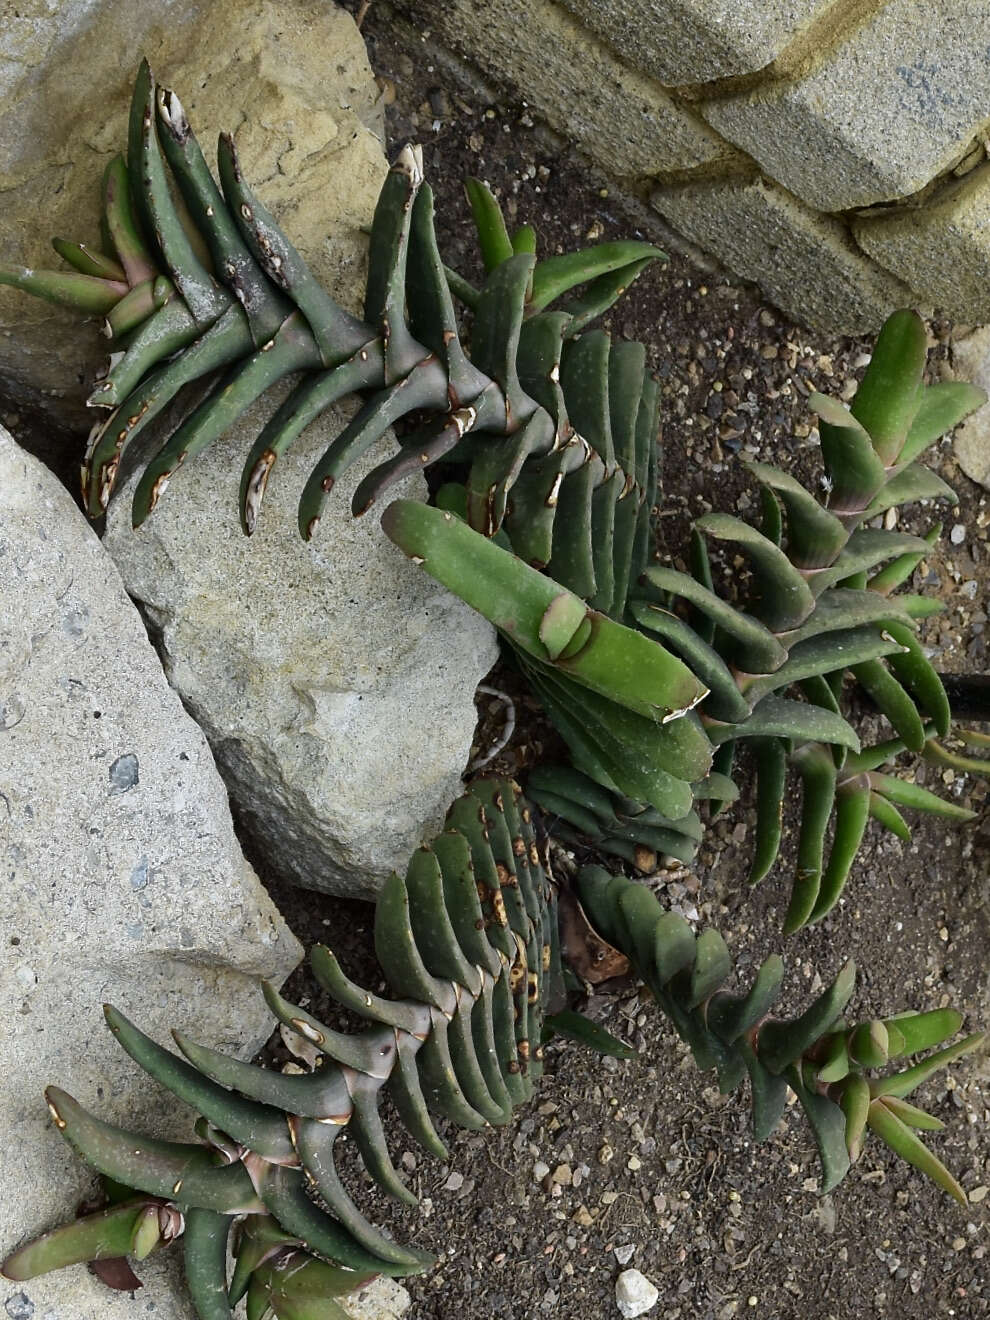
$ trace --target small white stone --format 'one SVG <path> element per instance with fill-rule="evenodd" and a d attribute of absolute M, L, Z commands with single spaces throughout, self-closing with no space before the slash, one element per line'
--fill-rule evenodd
<path fill-rule="evenodd" d="M 635 1244 L 630 1243 L 615 1247 L 614 1254 L 619 1264 L 626 1265 L 631 1259 L 636 1249 Z"/>
<path fill-rule="evenodd" d="M 637 1269 L 627 1269 L 622 1272 L 616 1281 L 615 1290 L 616 1303 L 620 1314 L 628 1320 L 649 1312 L 657 1303 L 659 1296 L 657 1288 Z"/>
<path fill-rule="evenodd" d="M 464 1182 L 464 1178 L 462 1174 L 456 1171 L 451 1173 L 443 1184 L 444 1190 L 452 1192 L 460 1190 Z"/>
<path fill-rule="evenodd" d="M 950 540 L 952 544 L 957 545 L 962 544 L 966 536 L 966 530 L 964 524 L 958 523 L 952 526 L 950 534 Z"/>

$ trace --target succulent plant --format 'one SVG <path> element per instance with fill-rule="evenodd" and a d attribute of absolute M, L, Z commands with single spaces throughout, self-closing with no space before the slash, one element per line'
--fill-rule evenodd
<path fill-rule="evenodd" d="M 447 1154 L 431 1116 L 441 1115 L 468 1129 L 508 1123 L 515 1107 L 528 1101 L 543 1070 L 543 1040 L 556 1033 L 624 1058 L 632 1051 L 565 1006 L 556 891 L 529 806 L 513 781 L 479 779 L 451 806 L 443 833 L 413 854 L 404 879 L 393 873 L 376 903 L 374 945 L 388 985 L 400 998 L 385 999 L 351 982 L 329 949 L 318 945 L 311 953 L 312 972 L 333 999 L 372 1025 L 357 1035 L 335 1031 L 264 983 L 266 1003 L 313 1068 L 280 1072 L 237 1060 L 176 1034 L 181 1056 L 161 1046 L 110 1005 L 106 1023 L 122 1047 L 150 1076 L 198 1113 L 192 1144 L 157 1140 L 103 1123 L 56 1086 L 45 1093 L 54 1123 L 75 1150 L 110 1182 L 111 1203 L 19 1248 L 3 1264 L 3 1273 L 15 1282 L 88 1259 L 118 1287 L 136 1287 L 127 1262 L 180 1241 L 190 1294 L 201 1320 L 231 1320 L 232 1308 L 245 1298 L 248 1320 L 333 1320 L 341 1315 L 334 1298 L 359 1288 L 377 1274 L 401 1276 L 428 1269 L 434 1257 L 393 1241 L 367 1219 L 345 1189 L 334 1163 L 334 1143 L 345 1129 L 352 1134 L 367 1171 L 381 1188 L 404 1203 L 416 1203 L 390 1160 L 378 1106 L 381 1091 L 388 1092 L 408 1130 L 429 1153 Z M 904 1099 L 934 1071 L 975 1048 L 983 1038 L 973 1034 L 890 1077 L 869 1076 L 888 1062 L 935 1047 L 959 1031 L 961 1016 L 949 1008 L 847 1026 L 841 1016 L 854 989 L 851 963 L 798 1019 L 768 1017 L 781 988 L 783 963 L 769 957 L 745 996 L 721 992 L 733 966 L 722 936 L 710 929 L 696 936 L 684 918 L 664 912 L 646 887 L 590 866 L 577 876 L 577 894 L 594 927 L 630 960 L 703 1069 L 716 1068 L 723 1092 L 750 1078 L 756 1137 L 767 1138 L 783 1113 L 788 1087 L 796 1092 L 820 1148 L 824 1191 L 834 1187 L 860 1152 L 866 1126 L 958 1200 L 965 1199 L 954 1178 L 914 1133 L 943 1125 Z"/>
<path fill-rule="evenodd" d="M 894 595 L 928 551 L 938 529 L 923 538 L 862 524 L 903 503 L 937 497 L 956 499 L 948 487 L 918 461 L 925 448 L 983 400 L 983 392 L 957 381 L 924 386 L 925 330 L 917 314 L 899 311 L 886 323 L 850 411 L 818 395 L 810 401 L 820 415 L 826 503 L 788 474 L 761 463 L 748 465 L 762 487 L 764 519 L 761 531 L 732 515 L 712 513 L 697 521 L 692 538 L 689 573 L 646 561 L 647 541 L 629 569 L 633 586 L 616 615 L 614 672 L 636 673 L 642 642 L 632 640 L 636 629 L 662 642 L 667 675 L 672 651 L 701 682 L 705 693 L 690 702 L 618 711 L 616 686 L 601 686 L 592 699 L 547 649 L 524 605 L 533 598 L 532 570 L 503 545 L 476 546 L 470 529 L 453 518 L 453 498 L 443 514 L 397 500 L 385 513 L 382 525 L 398 546 L 497 625 L 566 742 L 580 776 L 569 776 L 565 792 L 542 780 L 535 795 L 559 792 L 553 810 L 591 839 L 628 858 L 639 844 L 651 851 L 647 831 L 687 822 L 694 831 L 693 799 L 737 795 L 729 777 L 735 743 L 751 739 L 757 766 L 758 824 L 751 882 L 762 880 L 777 859 L 788 768 L 796 770 L 803 787 L 797 874 L 784 930 L 791 931 L 830 912 L 842 891 L 870 816 L 904 837 L 899 805 L 966 821 L 972 813 L 884 770 L 904 749 L 983 773 L 990 764 L 941 747 L 952 720 L 943 685 L 915 636 L 916 622 L 938 607 L 921 595 Z M 839 701 L 847 670 L 891 724 L 898 737 L 864 750 Z M 751 582 L 738 600 L 716 595 L 705 537 L 741 546 L 751 564 Z M 579 603 L 543 579 L 539 601 L 580 618 Z M 582 401 L 604 388 L 586 374 Z M 705 757 L 697 733 L 703 728 L 715 753 Z M 689 850 L 683 839 L 668 850 L 675 857 Z M 826 859 L 826 836 L 834 818 L 834 833 Z"/>
<path fill-rule="evenodd" d="M 318 946 L 311 954 L 312 973 L 335 1000 L 372 1024 L 359 1035 L 336 1032 L 264 983 L 265 1000 L 276 1018 L 321 1056 L 312 1073 L 281 1073 L 239 1061 L 176 1035 L 183 1058 L 156 1043 L 110 1005 L 105 1010 L 108 1027 L 144 1071 L 199 1113 L 196 1145 L 153 1140 L 103 1123 L 57 1087 L 46 1092 L 50 1113 L 63 1136 L 97 1171 L 132 1193 L 123 1203 L 77 1221 L 15 1252 L 2 1268 L 17 1281 L 78 1260 L 133 1255 L 138 1258 L 182 1236 L 189 1287 L 202 1320 L 219 1320 L 246 1294 L 250 1319 L 306 1320 L 335 1314 L 326 1298 L 353 1289 L 377 1273 L 402 1275 L 428 1268 L 434 1257 L 392 1241 L 366 1219 L 346 1191 L 334 1166 L 334 1143 L 345 1129 L 354 1137 L 366 1169 L 381 1188 L 405 1203 L 416 1203 L 390 1160 L 378 1106 L 380 1092 L 387 1090 L 408 1130 L 424 1148 L 441 1157 L 447 1152 L 430 1116 L 440 1114 L 469 1129 L 507 1123 L 514 1107 L 529 1099 L 543 1069 L 543 1027 L 548 1009 L 565 1006 L 554 891 L 528 805 L 512 781 L 481 778 L 450 808 L 443 833 L 412 856 L 404 879 L 393 873 L 377 901 L 374 928 L 376 951 L 396 1000 L 387 1000 L 350 982 L 330 950 Z M 227 1243 L 238 1218 L 245 1217 L 234 1238 L 234 1274 L 227 1284 Z"/>
<path fill-rule="evenodd" d="M 503 522 L 507 492 L 523 475 L 516 524 L 535 534 L 522 510 L 550 489 L 557 499 L 567 474 L 590 463 L 591 450 L 568 422 L 525 392 L 529 373 L 542 379 L 571 337 L 609 306 L 660 251 L 642 242 L 617 242 L 537 261 L 532 229 L 509 238 L 491 193 L 478 183 L 470 187 L 489 276 L 480 291 L 455 278 L 455 287 L 474 307 L 471 357 L 465 350 L 434 230 L 433 201 L 416 147 L 401 151 L 382 188 L 372 227 L 363 321 L 336 305 L 246 183 L 230 136 L 221 136 L 217 153 L 222 192 L 210 172 L 177 95 L 156 85 L 145 61 L 135 82 L 126 155 L 110 164 L 105 187 L 103 251 L 56 240 L 56 250 L 76 268 L 69 274 L 0 266 L 0 281 L 85 312 L 106 314 L 105 331 L 119 346 L 87 402 L 110 412 L 93 430 L 82 474 L 85 505 L 94 517 L 106 510 L 127 447 L 185 385 L 225 367 L 228 371 L 158 450 L 146 467 L 134 496 L 135 526 L 151 513 L 178 468 L 204 450 L 277 381 L 295 372 L 307 373 L 260 433 L 245 462 L 240 493 L 242 526 L 252 532 L 274 464 L 308 424 L 345 394 L 368 391 L 369 399 L 312 471 L 299 504 L 299 527 L 306 539 L 314 533 L 325 500 L 339 475 L 402 418 L 424 409 L 431 419 L 361 482 L 352 500 L 355 513 L 364 512 L 391 484 L 456 450 L 471 451 L 470 511 L 473 524 L 491 533 Z M 608 490 L 594 501 L 599 521 L 618 507 L 622 536 L 645 536 L 649 509 L 650 447 L 636 427 L 637 403 L 618 460 L 596 461 L 562 495 L 568 509 L 591 477 Z M 637 401 L 643 392 L 642 351 L 636 346 L 613 365 L 623 385 L 634 377 Z M 556 559 L 589 554 L 590 521 L 574 546 L 571 530 Z M 585 292 L 556 312 L 545 309 L 580 285 Z"/>
<path fill-rule="evenodd" d="M 749 1075 L 755 1139 L 762 1141 L 772 1133 L 785 1110 L 788 1088 L 795 1093 L 816 1140 L 822 1166 L 822 1192 L 834 1189 L 861 1153 L 866 1128 L 964 1205 L 967 1197 L 954 1177 L 917 1136 L 917 1130 L 937 1130 L 945 1125 L 905 1099 L 938 1070 L 985 1043 L 985 1034 L 971 1034 L 895 1073 L 871 1076 L 888 1064 L 940 1046 L 959 1031 L 963 1017 L 951 1008 L 919 1013 L 910 1012 L 850 1025 L 842 1017 L 855 988 L 855 966 L 851 961 L 798 1018 L 778 1019 L 769 1016 L 782 988 L 784 965 L 775 954 L 765 960 L 746 994 L 727 994 L 721 989 L 732 973 L 732 958 L 720 933 L 708 928 L 696 936 L 684 917 L 662 909 L 654 894 L 642 884 L 589 865 L 577 874 L 578 895 L 594 927 L 614 946 L 624 952 L 693 1055 L 700 1069 L 716 1068 L 721 1092 L 730 1092 Z"/>

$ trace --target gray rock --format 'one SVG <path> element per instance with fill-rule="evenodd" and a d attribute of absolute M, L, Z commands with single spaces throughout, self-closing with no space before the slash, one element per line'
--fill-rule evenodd
<path fill-rule="evenodd" d="M 896 208 L 854 222 L 853 229 L 858 244 L 880 264 L 903 279 L 948 317 L 971 324 L 983 324 L 990 320 L 990 163 L 984 163 L 962 178 L 943 187 L 922 206 Z"/>
<path fill-rule="evenodd" d="M 490 625 L 409 562 L 384 536 L 375 510 L 355 521 L 349 499 L 359 477 L 386 454 L 385 443 L 336 485 L 313 541 L 302 542 L 295 523 L 298 497 L 310 469 L 346 419 L 340 409 L 324 414 L 277 463 L 253 538 L 242 534 L 236 512 L 240 469 L 251 443 L 276 401 L 274 397 L 251 409 L 231 434 L 177 472 L 157 509 L 135 533 L 130 524 L 132 482 L 111 501 L 105 543 L 120 568 L 129 592 L 141 602 L 159 636 L 168 677 L 207 734 L 232 795 L 274 866 L 307 888 L 371 898 L 391 868 L 404 868 L 410 852 L 437 826 L 458 790 L 476 722 L 472 693 L 497 656 Z M 414 497 L 426 487 L 419 476 L 395 492 Z"/>
<path fill-rule="evenodd" d="M 828 7 L 829 0 L 649 0 L 634 4 L 604 4 L 599 0 L 561 0 L 587 26 L 603 37 L 626 63 L 651 75 L 668 87 L 702 82 L 754 72 L 778 59 L 805 27 Z"/>
<path fill-rule="evenodd" d="M 681 186 L 666 185 L 655 190 L 650 202 L 674 227 L 705 250 L 716 252 L 736 275 L 758 282 L 768 297 L 797 322 L 812 325 L 828 333 L 857 334 L 876 329 L 895 308 L 918 303 L 914 293 L 893 275 L 874 266 L 853 243 L 845 227 L 832 217 L 816 214 L 792 195 L 760 178 L 731 177 L 706 179 Z"/>
<path fill-rule="evenodd" d="M 302 953 L 242 855 L 234 836 L 224 788 L 205 740 L 172 691 L 110 559 L 65 490 L 0 427 L 0 854 L 3 860 L 4 900 L 0 910 L 0 1111 L 4 1138 L 0 1146 L 0 1259 L 21 1241 L 69 1217 L 93 1180 L 51 1124 L 42 1098 L 43 1086 L 56 1082 L 107 1119 L 161 1135 L 189 1134 L 191 1114 L 146 1078 L 113 1041 L 103 1022 L 101 1002 L 114 1002 L 161 1040 L 173 1023 L 219 1048 L 250 1054 L 266 1039 L 271 1021 L 254 981 L 263 975 L 282 981 Z M 146 1311 L 186 1320 L 191 1308 L 174 1296 L 172 1267 L 150 1265 L 156 1280 L 133 1309 L 127 1296 L 109 1294 L 82 1268 L 5 1289 L 0 1302 L 42 1320 L 120 1320 Z"/>
<path fill-rule="evenodd" d="M 381 147 L 382 105 L 363 42 L 350 14 L 325 0 L 226 0 L 222 6 L 178 0 L 60 0 L 23 0 L 5 8 L 0 39 L 0 169 L 4 203 L 0 211 L 0 261 L 58 269 L 62 264 L 49 245 L 52 234 L 75 240 L 97 239 L 99 183 L 105 164 L 125 147 L 128 100 L 139 57 L 146 54 L 160 80 L 176 90 L 190 114 L 209 160 L 219 129 L 232 131 L 254 186 L 329 284 L 361 268 L 367 243 L 357 228 L 367 220 L 385 170 Z M 0 373 L 24 396 L 71 422 L 86 427 L 93 421 L 81 404 L 107 347 L 94 324 L 11 289 L 0 287 Z M 340 159 L 348 160 L 346 187 L 336 177 Z"/>
<path fill-rule="evenodd" d="M 649 1279 L 636 1269 L 626 1269 L 618 1276 L 615 1286 L 616 1303 L 620 1314 L 628 1320 L 645 1314 L 654 1308 L 659 1298 L 659 1292 Z"/>
<path fill-rule="evenodd" d="M 957 163 L 985 125 L 990 94 L 990 62 L 987 58 L 988 0 L 889 0 L 856 25 L 803 77 L 771 82 L 752 91 L 703 105 L 702 113 L 718 131 L 754 158 L 769 175 L 816 209 L 838 211 L 908 196 Z"/>
<path fill-rule="evenodd" d="M 986 403 L 963 422 L 956 431 L 954 439 L 954 451 L 956 459 L 963 471 L 974 481 L 990 490 L 990 403 Z M 956 375 L 990 392 L 990 327 L 981 327 L 953 344 L 953 364 Z"/>

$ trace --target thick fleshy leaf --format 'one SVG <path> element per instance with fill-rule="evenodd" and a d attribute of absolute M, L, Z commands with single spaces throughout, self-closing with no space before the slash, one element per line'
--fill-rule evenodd
<path fill-rule="evenodd" d="M 916 1168 L 964 1206 L 968 1204 L 966 1194 L 955 1178 L 942 1163 L 923 1143 L 892 1109 L 888 1108 L 883 1099 L 875 1099 L 870 1106 L 867 1122 L 869 1127 L 898 1155 Z"/>
<path fill-rule="evenodd" d="M 600 244 L 584 250 L 549 257 L 537 263 L 534 271 L 530 307 L 533 311 L 539 311 L 571 289 L 618 270 L 626 270 L 634 263 L 646 262 L 664 258 L 665 253 L 650 244 L 633 240 L 621 240 Z"/>
<path fill-rule="evenodd" d="M 814 598 L 805 579 L 780 548 L 742 520 L 732 515 L 711 513 L 697 520 L 696 526 L 702 531 L 721 540 L 727 540 L 741 545 L 753 561 L 759 596 L 754 612 L 772 632 L 777 633 L 797 628 L 809 617 L 814 608 Z"/>
<path fill-rule="evenodd" d="M 770 695 L 762 700 L 746 721 L 730 725 L 706 721 L 708 735 L 716 746 L 728 740 L 753 737 L 781 737 L 831 743 L 854 750 L 860 749 L 858 735 L 844 719 L 830 711 L 811 704 Z"/>
<path fill-rule="evenodd" d="M 769 1070 L 778 1075 L 796 1061 L 833 1027 L 847 1005 L 855 987 L 856 968 L 853 962 L 848 960 L 835 979 L 802 1015 L 789 1021 L 772 1020 L 762 1027 L 758 1040 L 758 1051 L 760 1059 Z"/>
<path fill-rule="evenodd" d="M 794 1089 L 816 1141 L 822 1167 L 822 1177 L 821 1190 L 823 1194 L 833 1190 L 848 1172 L 850 1161 L 845 1139 L 846 1119 L 840 1107 L 826 1097 L 806 1088 L 800 1079 L 798 1069 L 794 1068 L 787 1073 L 788 1084 Z"/>
<path fill-rule="evenodd" d="M 932 442 L 954 428 L 958 423 L 985 403 L 987 397 L 985 391 L 967 382 L 957 381 L 942 381 L 921 390 L 920 402 L 899 457 L 901 463 L 912 463 Z"/>
<path fill-rule="evenodd" d="M 787 755 L 781 738 L 762 738 L 754 740 L 753 747 L 756 761 L 757 781 L 756 797 L 757 813 L 756 837 L 748 884 L 755 885 L 764 879 L 776 862 L 781 842 L 784 795 L 787 773 Z"/>
<path fill-rule="evenodd" d="M 471 208 L 485 270 L 488 274 L 514 255 L 515 251 L 507 230 L 500 206 L 489 186 L 481 180 L 469 178 L 464 181 L 465 191 Z M 520 246 L 518 252 L 532 254 L 536 247 Z"/>
<path fill-rule="evenodd" d="M 924 323 L 915 311 L 905 309 L 893 313 L 884 324 L 875 343 L 871 359 L 851 405 L 851 412 L 869 434 L 879 458 L 888 466 L 897 460 L 920 405 L 923 372 L 927 353 L 927 337 Z"/>
<path fill-rule="evenodd" d="M 897 805 L 927 812 L 952 820 L 963 821 L 973 820 L 976 813 L 955 803 L 944 800 L 920 785 L 876 771 L 869 773 L 870 785 L 874 791 Z"/>
<path fill-rule="evenodd" d="M 601 1054 L 622 1059 L 630 1059 L 636 1057 L 637 1053 L 636 1049 L 624 1043 L 598 1024 L 585 1016 L 571 1010 L 562 1010 L 557 1013 L 548 1015 L 544 1022 L 549 1038 L 556 1034 L 564 1037 Z"/>
<path fill-rule="evenodd" d="M 783 934 L 791 934 L 807 922 L 815 909 L 820 891 L 825 837 L 835 798 L 836 768 L 832 755 L 826 746 L 818 743 L 808 743 L 797 749 L 792 758 L 802 780 L 801 822 L 798 842 L 796 871 L 791 898 L 783 926 Z"/>
<path fill-rule="evenodd" d="M 904 1099 L 932 1075 L 957 1059 L 980 1048 L 987 1041 L 987 1033 L 973 1033 L 939 1051 L 900 1073 L 871 1082 L 871 1091 L 874 1096 L 881 1097 L 890 1095 Z"/>
<path fill-rule="evenodd" d="M 0 1266 L 0 1272 L 9 1280 L 23 1282 L 50 1271 L 86 1261 L 126 1256 L 130 1251 L 135 1227 L 150 1203 L 143 1198 L 78 1218 L 35 1239 L 12 1253 Z"/>

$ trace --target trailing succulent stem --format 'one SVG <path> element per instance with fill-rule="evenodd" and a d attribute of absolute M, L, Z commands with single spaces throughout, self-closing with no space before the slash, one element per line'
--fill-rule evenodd
<path fill-rule="evenodd" d="M 514 542 L 480 548 L 452 515 L 464 509 L 448 494 L 443 516 L 399 502 L 387 509 L 382 525 L 399 546 L 498 626 L 570 751 L 575 770 L 542 770 L 532 790 L 539 801 L 592 843 L 635 862 L 659 850 L 688 861 L 696 825 L 695 798 L 726 802 L 738 794 L 730 777 L 735 743 L 749 739 L 757 761 L 758 830 L 750 882 L 761 881 L 777 860 L 788 772 L 796 772 L 803 789 L 797 872 L 784 926 L 788 932 L 825 916 L 839 899 L 870 817 L 905 837 L 899 806 L 965 821 L 972 814 L 885 770 L 897 755 L 908 750 L 973 773 L 985 773 L 990 763 L 946 749 L 939 740 L 950 734 L 951 714 L 944 686 L 916 637 L 917 621 L 933 612 L 926 598 L 898 592 L 928 551 L 939 529 L 922 538 L 867 524 L 903 503 L 956 496 L 918 460 L 926 448 L 983 400 L 982 392 L 959 382 L 924 386 L 925 330 L 914 312 L 896 312 L 886 324 L 850 410 L 819 395 L 810 400 L 819 415 L 827 495 L 824 502 L 789 474 L 759 462 L 748 465 L 763 490 L 763 526 L 759 530 L 735 516 L 712 512 L 696 522 L 686 572 L 650 561 L 651 539 L 633 536 L 631 557 L 622 556 L 622 590 L 603 606 L 615 625 L 608 680 L 591 696 L 546 643 L 541 615 L 526 612 L 535 588 Z M 672 698 L 633 708 L 622 698 L 620 674 L 637 672 L 645 636 L 660 646 L 668 679 L 675 655 L 702 684 L 698 697 L 677 707 Z M 559 375 L 560 403 L 586 427 L 616 414 L 612 376 L 586 367 L 579 376 Z M 897 737 L 866 750 L 844 715 L 843 684 L 847 672 L 886 718 Z M 709 541 L 738 545 L 750 563 L 750 582 L 737 600 L 716 594 L 708 548 Z M 539 602 L 580 621 L 578 584 L 557 595 L 544 577 Z M 594 334 L 583 334 L 568 346 L 576 355 Z M 649 405 L 651 448 L 656 446 L 652 393 Z M 615 524 L 606 543 L 615 562 Z M 644 387 L 630 380 L 624 398 Z"/>
<path fill-rule="evenodd" d="M 375 916 L 375 947 L 396 1000 L 384 999 L 350 982 L 329 950 L 318 946 L 311 954 L 312 973 L 334 999 L 371 1024 L 361 1034 L 340 1034 L 289 1002 L 266 982 L 264 996 L 275 1017 L 320 1056 L 313 1072 L 279 1073 L 228 1057 L 175 1034 L 181 1056 L 163 1048 L 108 1005 L 107 1025 L 124 1049 L 150 1076 L 199 1113 L 195 1145 L 152 1140 L 105 1124 L 55 1086 L 46 1092 L 52 1118 L 66 1140 L 101 1174 L 133 1192 L 124 1204 L 77 1221 L 15 1252 L 2 1268 L 17 1281 L 81 1260 L 145 1254 L 182 1236 L 187 1279 L 201 1320 L 223 1320 L 246 1294 L 250 1319 L 313 1320 L 334 1315 L 332 1297 L 355 1289 L 377 1274 L 402 1275 L 426 1269 L 434 1257 L 392 1241 L 366 1219 L 345 1189 L 334 1165 L 334 1143 L 345 1129 L 352 1135 L 369 1174 L 390 1196 L 416 1203 L 390 1160 L 378 1107 L 380 1093 L 387 1090 L 411 1135 L 436 1156 L 446 1151 L 432 1118 L 438 1114 L 470 1129 L 507 1123 L 515 1106 L 528 1100 L 543 1070 L 544 1022 L 549 1009 L 563 1007 L 563 984 L 556 919 L 556 897 L 527 803 L 510 780 L 481 779 L 451 807 L 444 832 L 412 856 L 404 879 L 393 873 L 378 901 Z M 227 1280 L 227 1245 L 234 1223 L 232 1279 Z"/>
<path fill-rule="evenodd" d="M 356 1035 L 335 1031 L 264 983 L 265 1001 L 313 1069 L 277 1072 L 224 1055 L 175 1033 L 180 1055 L 161 1046 L 110 1005 L 104 1009 L 108 1026 L 122 1047 L 150 1076 L 198 1113 L 192 1144 L 153 1139 L 104 1123 L 57 1086 L 45 1092 L 54 1123 L 73 1148 L 109 1182 L 111 1203 L 19 1248 L 2 1264 L 5 1277 L 19 1282 L 70 1264 L 93 1260 L 119 1286 L 136 1287 L 124 1257 L 141 1258 L 180 1241 L 190 1294 L 201 1320 L 231 1320 L 232 1308 L 245 1298 L 248 1320 L 333 1320 L 341 1314 L 334 1300 L 381 1274 L 401 1276 L 427 1269 L 434 1257 L 393 1241 L 367 1219 L 347 1192 L 334 1165 L 334 1144 L 345 1129 L 352 1135 L 368 1174 L 391 1197 L 416 1203 L 390 1160 L 378 1105 L 387 1091 L 411 1135 L 435 1156 L 447 1153 L 433 1120 L 438 1115 L 470 1129 L 509 1122 L 514 1108 L 529 1099 L 543 1071 L 543 1042 L 556 1033 L 625 1059 L 630 1049 L 565 1006 L 555 888 L 528 804 L 511 780 L 480 779 L 451 806 L 443 833 L 413 854 L 404 879 L 393 873 L 377 902 L 374 925 L 375 949 L 395 999 L 383 998 L 350 982 L 330 950 L 318 945 L 311 953 L 312 972 L 332 998 L 371 1025 Z M 780 958 L 768 958 L 745 996 L 722 992 L 733 966 L 722 936 L 710 929 L 697 936 L 683 919 L 662 909 L 646 887 L 590 866 L 577 875 L 577 895 L 600 935 L 626 954 L 703 1069 L 716 1068 L 723 1092 L 750 1078 L 756 1138 L 769 1137 L 784 1111 L 788 1086 L 797 1094 L 819 1146 L 825 1191 L 835 1186 L 860 1152 L 866 1127 L 957 1199 L 966 1200 L 956 1181 L 915 1133 L 943 1125 L 905 1100 L 936 1069 L 975 1048 L 983 1038 L 972 1034 L 894 1075 L 870 1076 L 887 1063 L 941 1045 L 961 1027 L 961 1016 L 949 1009 L 849 1025 L 841 1018 L 855 984 L 852 964 L 795 1020 L 770 1018 L 784 975 Z"/>
<path fill-rule="evenodd" d="M 696 936 L 684 918 L 663 910 L 652 892 L 641 884 L 592 866 L 582 869 L 577 878 L 578 895 L 594 927 L 628 958 L 703 1070 L 715 1068 L 722 1093 L 734 1090 L 749 1076 L 755 1138 L 761 1142 L 773 1132 L 784 1112 L 789 1089 L 795 1093 L 814 1135 L 822 1165 L 822 1192 L 834 1189 L 861 1153 L 867 1126 L 898 1154 L 964 1205 L 967 1197 L 954 1177 L 916 1135 L 917 1130 L 937 1130 L 945 1125 L 904 1099 L 934 1073 L 984 1043 L 985 1036 L 973 1033 L 892 1075 L 871 1076 L 889 1063 L 941 1046 L 961 1028 L 962 1016 L 949 1008 L 848 1025 L 843 1015 L 855 988 L 855 967 L 850 961 L 803 1014 L 787 1020 L 770 1017 L 782 989 L 784 966 L 776 954 L 763 962 L 747 994 L 727 994 L 721 989 L 732 973 L 732 960 L 722 936 L 709 928 Z"/>

